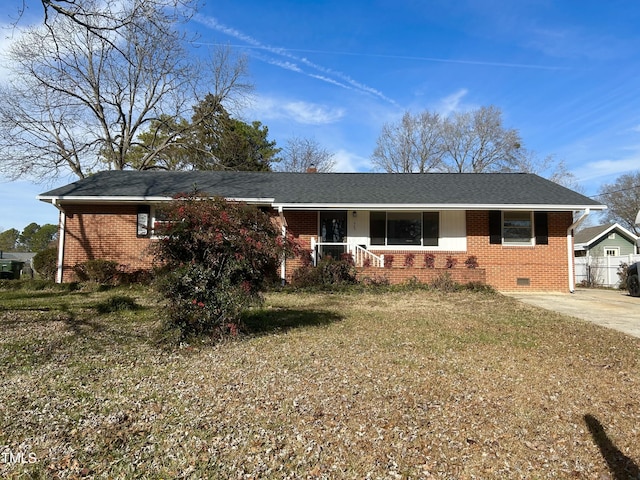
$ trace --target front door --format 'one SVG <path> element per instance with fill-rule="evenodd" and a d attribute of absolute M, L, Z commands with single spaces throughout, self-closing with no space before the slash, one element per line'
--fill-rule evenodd
<path fill-rule="evenodd" d="M 330 255 L 336 259 L 340 259 L 341 255 L 346 252 L 347 228 L 347 211 L 322 211 L 320 214 L 319 233 L 320 245 L 318 253 L 320 258 L 326 255 Z"/>

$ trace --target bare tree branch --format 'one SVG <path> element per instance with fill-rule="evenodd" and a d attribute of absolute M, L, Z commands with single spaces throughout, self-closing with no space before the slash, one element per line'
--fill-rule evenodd
<path fill-rule="evenodd" d="M 297 137 L 293 137 L 288 140 L 282 152 L 282 160 L 279 165 L 278 169 L 282 171 L 293 172 L 306 172 L 313 168 L 318 172 L 323 173 L 332 172 L 335 166 L 334 154 L 325 149 L 315 139 Z"/>
<path fill-rule="evenodd" d="M 12 45 L 7 64 L 12 72 L 10 82 L 0 88 L 0 94 L 9 101 L 0 104 L 0 168 L 13 179 L 27 175 L 36 178 L 48 178 L 62 171 L 70 171 L 82 178 L 98 169 L 152 168 L 160 151 L 170 148 L 183 132 L 179 119 L 190 117 L 192 106 L 209 91 L 200 89 L 214 78 L 213 86 L 222 101 L 240 102 L 251 86 L 244 81 L 247 68 L 245 58 L 231 64 L 232 57 L 228 48 L 214 53 L 206 69 L 185 50 L 186 39 L 180 31 L 181 12 L 191 3 L 178 0 L 136 0 L 124 3 L 117 0 L 42 0 L 45 11 L 45 25 L 28 28 Z M 136 151 L 134 166 L 130 151 L 142 142 L 137 138 L 149 129 L 152 122 L 168 117 L 174 118 L 178 128 L 172 129 L 149 149 Z"/>
<path fill-rule="evenodd" d="M 400 122 L 396 124 L 385 124 L 380 135 L 377 140 L 376 147 L 372 156 L 372 161 L 375 167 L 384 171 L 392 173 L 421 173 L 440 170 L 442 163 L 443 146 L 442 141 L 442 120 L 438 114 L 426 111 L 418 115 L 413 115 L 409 112 L 405 112 Z"/>
<path fill-rule="evenodd" d="M 448 160 L 447 165 L 449 171 L 458 172 L 474 172 L 474 173 L 503 170 L 509 167 L 517 160 L 521 146 L 521 140 L 517 131 L 513 129 L 507 129 L 502 124 L 501 111 L 495 107 L 490 106 L 467 112 L 454 113 L 452 117 L 445 119 L 443 123 L 443 147 L 445 156 Z"/>
<path fill-rule="evenodd" d="M 636 216 L 640 210 L 640 170 L 628 174 L 624 174 L 618 177 L 614 183 L 602 185 L 599 192 L 599 200 L 609 207 L 605 212 L 605 219 L 612 222 L 617 222 L 635 234 L 640 236 L 640 226 L 635 223 Z"/>
<path fill-rule="evenodd" d="M 573 173 L 568 170 L 566 163 L 562 160 L 557 160 L 553 155 L 549 155 L 541 159 L 534 151 L 521 148 L 518 156 L 510 167 L 503 169 L 507 172 L 522 172 L 533 173 L 544 177 L 558 184 L 579 192 L 583 190 L 576 177 Z"/>

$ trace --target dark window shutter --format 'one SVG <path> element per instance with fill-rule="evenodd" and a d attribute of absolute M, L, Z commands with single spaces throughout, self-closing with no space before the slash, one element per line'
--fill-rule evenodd
<path fill-rule="evenodd" d="M 489 211 L 489 228 L 490 244 L 501 244 L 502 240 L 502 216 L 501 211 Z"/>
<path fill-rule="evenodd" d="M 534 225 L 536 240 L 536 244 L 541 245 L 548 245 L 548 216 L 547 212 L 543 212 L 535 211 L 534 214 Z"/>

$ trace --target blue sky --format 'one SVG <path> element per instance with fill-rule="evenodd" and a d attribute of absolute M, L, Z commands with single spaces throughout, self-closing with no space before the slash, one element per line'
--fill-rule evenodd
<path fill-rule="evenodd" d="M 200 48 L 224 44 L 248 56 L 251 79 L 255 85 L 254 102 L 241 114 L 245 121 L 259 120 L 269 128 L 270 138 L 282 146 L 293 136 L 312 138 L 335 155 L 338 172 L 371 171 L 370 157 L 383 124 L 397 120 L 406 111 L 418 112 L 426 109 L 444 114 L 493 104 L 502 110 L 504 125 L 519 130 L 525 147 L 565 162 L 587 196 L 596 194 L 600 186 L 640 167 L 640 3 L 633 1 L 553 1 L 469 0 L 311 1 L 209 0 L 188 27 L 199 34 Z M 56 209 L 35 199 L 36 195 L 50 188 L 68 183 L 73 178 L 63 177 L 41 186 L 27 181 L 0 183 L 0 229 L 21 228 L 34 221 L 40 224 L 58 222 Z M 5 24 L 10 20 L 7 6 L 0 21 Z M 32 2 L 35 15 L 41 7 Z"/>

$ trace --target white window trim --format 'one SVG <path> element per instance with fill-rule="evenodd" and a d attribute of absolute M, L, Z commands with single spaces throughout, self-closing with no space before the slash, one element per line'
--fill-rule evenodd
<path fill-rule="evenodd" d="M 531 236 L 528 242 L 511 242 L 506 240 L 504 234 L 504 227 L 505 213 L 513 213 L 514 211 L 506 211 L 502 211 L 502 215 L 501 219 L 502 223 L 501 227 L 502 229 L 502 245 L 512 247 L 530 247 L 535 246 L 535 235 L 534 212 L 529 210 L 525 210 L 521 211 L 516 211 L 514 212 L 523 213 L 528 213 L 530 218 L 531 230 Z"/>
<path fill-rule="evenodd" d="M 368 236 L 369 244 L 369 248 L 379 250 L 386 250 L 390 251 L 399 250 L 410 250 L 421 251 L 442 249 L 442 214 L 440 211 L 432 210 L 424 210 L 418 211 L 406 210 L 384 210 L 385 216 L 385 244 L 372 244 L 370 235 Z M 421 245 L 416 245 L 392 244 L 388 244 L 388 230 L 387 232 L 388 213 L 421 213 L 421 230 L 420 237 Z M 424 213 L 438 213 L 438 245 L 422 245 L 424 241 Z"/>
<path fill-rule="evenodd" d="M 150 230 L 151 232 L 149 238 L 152 239 L 157 239 L 166 238 L 166 236 L 164 235 L 157 235 L 156 230 L 155 226 L 157 222 L 163 222 L 158 220 L 157 219 L 156 214 L 157 210 L 157 206 L 152 204 L 151 209 L 151 221 Z"/>
<path fill-rule="evenodd" d="M 415 245 L 375 245 L 371 243 L 371 238 L 367 231 L 367 240 L 360 243 L 366 244 L 368 249 L 380 252 L 385 252 L 406 251 L 419 253 L 422 252 L 436 252 L 440 251 L 453 252 L 467 252 L 466 211 L 420 210 L 424 212 L 439 212 L 439 234 L 437 246 Z"/>

